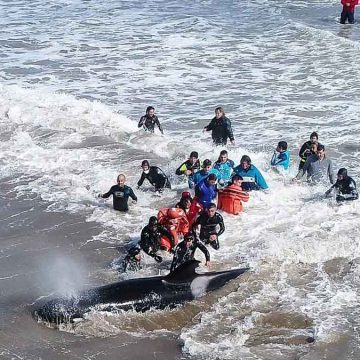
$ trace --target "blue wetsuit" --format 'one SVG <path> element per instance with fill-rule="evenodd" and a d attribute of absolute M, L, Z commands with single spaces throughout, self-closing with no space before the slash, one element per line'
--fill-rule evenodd
<path fill-rule="evenodd" d="M 234 161 L 233 161 L 229 159 L 224 163 L 220 162 L 222 161 L 217 161 L 214 165 L 214 169 L 218 170 L 219 174 L 218 179 L 219 183 L 225 184 L 229 182 L 231 180 L 231 176 L 234 168 L 235 166 Z"/>
<path fill-rule="evenodd" d="M 271 161 L 271 165 L 274 166 L 282 166 L 286 171 L 289 167 L 290 161 L 290 155 L 288 150 L 287 150 L 283 152 L 277 152 L 273 154 Z"/>
<path fill-rule="evenodd" d="M 238 165 L 238 166 L 234 168 L 234 173 L 242 177 L 243 181 L 241 186 L 243 190 L 247 191 L 265 189 L 263 190 L 268 189 L 268 186 L 265 180 L 259 170 L 253 165 L 252 165 L 246 170 L 245 170 L 240 166 L 242 165 Z"/>

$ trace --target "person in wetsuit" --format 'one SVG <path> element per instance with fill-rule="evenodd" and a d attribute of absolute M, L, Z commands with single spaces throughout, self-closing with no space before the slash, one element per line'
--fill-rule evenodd
<path fill-rule="evenodd" d="M 183 240 L 176 246 L 172 263 L 170 268 L 170 272 L 174 271 L 179 266 L 186 262 L 194 259 L 196 249 L 200 249 L 203 253 L 205 255 L 206 261 L 205 265 L 208 266 L 210 262 L 210 256 L 209 252 L 204 244 L 199 240 L 197 240 L 193 233 L 190 232 L 185 235 Z"/>
<path fill-rule="evenodd" d="M 300 161 L 299 166 L 299 172 L 303 168 L 308 157 L 314 153 L 312 149 L 312 145 L 314 144 L 318 144 L 318 137 L 319 139 L 317 132 L 313 132 L 310 136 L 310 140 L 304 143 L 301 148 L 299 152 Z"/>
<path fill-rule="evenodd" d="M 140 255 L 141 249 L 136 246 L 132 246 L 134 247 L 130 248 L 122 263 L 122 272 L 131 271 L 137 271 L 141 269 L 142 268 L 141 263 L 141 253 Z"/>
<path fill-rule="evenodd" d="M 331 186 L 329 190 L 328 189 L 324 195 L 329 196 L 334 189 L 336 192 L 336 201 L 339 202 L 355 200 L 359 198 L 359 195 L 357 190 L 355 181 L 347 174 L 347 168 L 340 168 L 337 174 L 337 180 L 334 185 Z"/>
<path fill-rule="evenodd" d="M 139 128 L 142 127 L 147 131 L 154 133 L 155 127 L 156 124 L 163 135 L 163 130 L 158 118 L 155 114 L 155 110 L 153 106 L 148 106 L 146 110 L 146 114 L 140 118 L 138 125 Z"/>
<path fill-rule="evenodd" d="M 147 254 L 152 257 L 158 262 L 162 262 L 162 257 L 156 254 L 159 249 L 160 251 L 160 240 L 161 236 L 165 236 L 169 239 L 171 246 L 171 250 L 174 249 L 174 239 L 172 234 L 163 226 L 159 225 L 156 216 L 150 216 L 148 224 L 142 230 L 141 234 L 141 238 L 139 244 L 142 250 Z"/>
<path fill-rule="evenodd" d="M 108 192 L 104 194 L 99 194 L 98 197 L 105 198 L 109 198 L 113 194 L 113 206 L 115 210 L 121 211 L 125 212 L 128 211 L 128 200 L 130 196 L 135 203 L 137 202 L 137 198 L 133 191 L 131 187 L 124 184 L 126 180 L 125 175 L 121 174 L 117 178 L 117 185 L 112 186 Z"/>
<path fill-rule="evenodd" d="M 191 151 L 189 159 L 182 163 L 175 171 L 176 175 L 186 175 L 188 178 L 188 184 L 190 189 L 194 188 L 194 183 L 193 178 L 195 173 L 200 170 L 200 161 L 198 157 L 198 153 L 195 151 Z"/>
<path fill-rule="evenodd" d="M 229 138 L 232 145 L 235 145 L 235 142 L 232 129 L 230 120 L 225 116 L 225 110 L 221 107 L 217 107 L 215 110 L 215 116 L 208 125 L 204 127 L 203 132 L 212 131 L 212 138 L 215 145 L 227 145 L 227 139 Z"/>
<path fill-rule="evenodd" d="M 165 188 L 167 188 L 171 189 L 171 185 L 169 180 L 168 178 L 162 170 L 158 167 L 154 166 L 150 166 L 148 160 L 143 160 L 141 166 L 143 170 L 143 171 L 139 180 L 137 184 L 138 188 L 141 187 L 145 179 L 147 179 L 154 187 L 155 185 L 155 191 L 160 192 Z"/>
<path fill-rule="evenodd" d="M 210 203 L 206 211 L 205 209 L 196 220 L 192 227 L 192 232 L 193 230 L 194 234 L 200 225 L 200 232 L 199 236 L 200 240 L 206 244 L 210 244 L 215 250 L 219 250 L 219 244 L 218 237 L 225 231 L 225 227 L 224 223 L 223 218 L 216 210 L 216 204 Z"/>

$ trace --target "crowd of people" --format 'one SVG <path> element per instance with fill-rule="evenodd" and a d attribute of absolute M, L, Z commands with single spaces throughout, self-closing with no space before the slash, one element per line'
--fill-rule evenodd
<path fill-rule="evenodd" d="M 217 251 L 220 247 L 219 237 L 225 232 L 224 220 L 219 210 L 236 215 L 243 211 L 243 202 L 249 201 L 249 192 L 260 190 L 268 191 L 268 184 L 260 171 L 252 162 L 248 154 L 241 157 L 239 165 L 229 158 L 227 150 L 222 150 L 214 163 L 209 159 L 201 161 L 196 151 L 191 151 L 189 158 L 176 169 L 175 174 L 186 178 L 190 191 L 184 191 L 178 203 L 173 207 L 160 209 L 156 216 L 151 216 L 146 226 L 142 229 L 139 243 L 130 249 L 123 262 L 122 269 L 135 271 L 141 269 L 141 250 L 160 264 L 163 260 L 158 251 L 163 250 L 173 253 L 173 260 L 170 267 L 171 272 L 185 262 L 194 258 L 196 249 L 202 250 L 207 266 L 210 262 L 210 254 L 207 248 L 208 245 Z M 346 168 L 340 168 L 335 179 L 332 162 L 326 155 L 324 145 L 320 143 L 318 134 L 314 131 L 310 136 L 310 140 L 305 142 L 300 149 L 298 174 L 291 181 L 296 182 L 306 175 L 307 183 L 314 184 L 328 180 L 331 186 L 324 195 L 329 197 L 334 191 L 337 203 L 359 199 L 355 181 L 348 174 Z M 212 138 L 215 145 L 226 145 L 228 139 L 235 144 L 231 123 L 222 107 L 216 107 L 215 116 L 203 130 L 212 132 Z M 130 197 L 136 204 L 137 198 L 133 190 L 125 184 L 126 179 L 123 173 L 117 177 L 117 182 L 106 194 L 99 194 L 99 197 L 106 198 L 113 196 L 113 206 L 115 210 L 128 211 L 128 201 Z M 142 173 L 137 184 L 139 190 L 146 178 L 153 187 L 159 194 L 166 188 L 171 189 L 170 180 L 158 166 L 150 166 L 148 159 L 141 162 Z M 282 173 L 287 172 L 290 166 L 290 156 L 287 141 L 279 141 L 269 163 L 274 171 Z M 153 107 L 149 106 L 139 123 L 139 127 L 143 126 L 146 131 L 154 132 L 155 124 L 164 133 Z"/>

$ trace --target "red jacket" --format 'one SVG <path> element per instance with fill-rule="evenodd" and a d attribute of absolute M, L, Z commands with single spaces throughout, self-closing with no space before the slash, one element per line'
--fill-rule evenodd
<path fill-rule="evenodd" d="M 344 9 L 345 10 L 349 12 L 354 12 L 356 4 L 357 6 L 358 4 L 358 0 L 341 0 L 341 4 L 343 5 Z M 350 6 L 345 5 L 348 4 L 349 2 Z"/>

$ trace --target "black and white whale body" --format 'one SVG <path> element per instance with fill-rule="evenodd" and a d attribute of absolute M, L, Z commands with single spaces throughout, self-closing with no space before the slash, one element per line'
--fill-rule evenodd
<path fill-rule="evenodd" d="M 82 316 L 93 308 L 98 308 L 104 311 L 134 310 L 138 312 L 143 312 L 152 308 L 157 309 L 173 308 L 180 304 L 193 300 L 210 291 L 216 290 L 224 285 L 230 280 L 236 278 L 248 270 L 248 268 L 242 268 L 216 272 L 210 272 L 199 274 L 194 271 L 199 264 L 198 260 L 192 260 L 180 266 L 173 272 L 165 276 L 160 276 L 145 278 L 139 278 L 122 281 L 88 290 L 81 292 L 78 296 L 70 298 L 61 298 L 53 299 L 34 311 L 33 315 L 39 320 L 57 324 L 71 321 Z"/>

